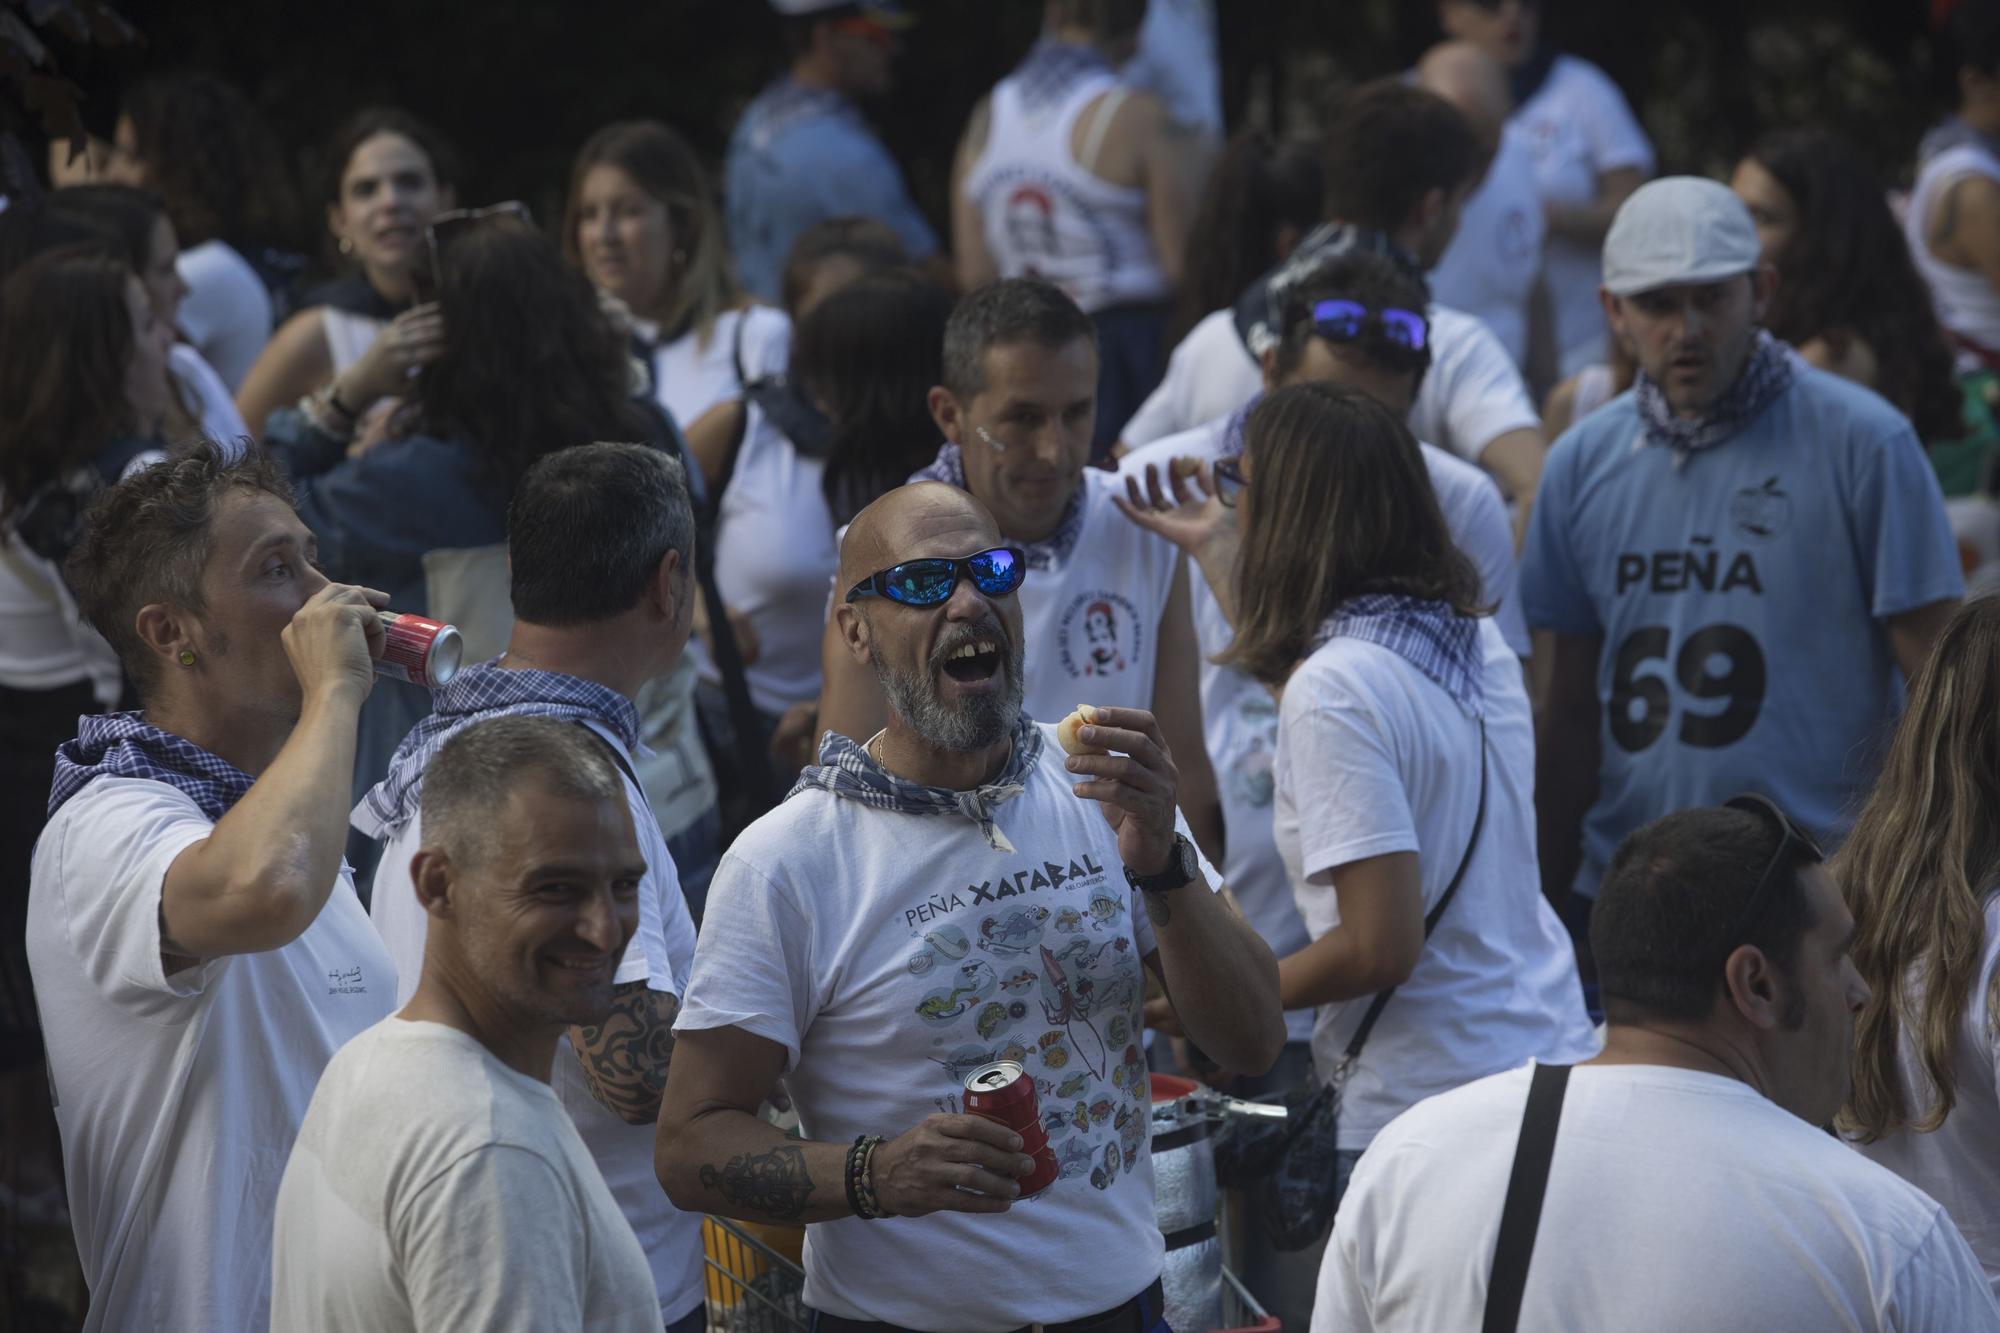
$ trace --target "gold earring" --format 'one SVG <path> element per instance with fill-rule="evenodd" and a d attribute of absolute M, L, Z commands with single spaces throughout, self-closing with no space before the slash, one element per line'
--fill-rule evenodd
<path fill-rule="evenodd" d="M 354 249 L 353 241 L 349 238 L 343 237 L 338 242 L 338 250 L 343 255 L 351 255 Z"/>
<path fill-rule="evenodd" d="M 182 649 L 178 655 L 178 661 L 184 667 L 192 667 L 196 661 L 196 655 L 192 649 Z"/>

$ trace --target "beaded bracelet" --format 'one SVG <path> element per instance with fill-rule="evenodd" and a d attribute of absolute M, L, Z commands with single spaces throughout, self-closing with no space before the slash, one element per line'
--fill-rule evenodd
<path fill-rule="evenodd" d="M 880 1136 L 860 1135 L 847 1153 L 844 1176 L 848 1201 L 856 1216 L 866 1220 L 875 1220 L 891 1216 L 877 1198 L 872 1183 L 872 1157 L 874 1149 L 884 1141 Z"/>

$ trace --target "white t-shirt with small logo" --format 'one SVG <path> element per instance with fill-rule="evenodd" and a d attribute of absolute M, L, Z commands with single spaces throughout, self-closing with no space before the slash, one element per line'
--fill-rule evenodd
<path fill-rule="evenodd" d="M 367 919 L 344 866 L 320 914 L 304 933 L 281 949 L 212 959 L 166 976 L 161 957 L 160 899 L 167 870 L 184 849 L 212 835 L 214 823 L 183 791 L 155 780 L 106 776 L 92 781 L 58 810 L 35 848 L 26 938 L 60 1126 L 74 1233 L 91 1300 L 85 1329 L 262 1329 L 268 1321 L 272 1214 L 286 1159 L 321 1072 L 338 1047 L 390 1013 L 395 990 L 394 967 Z"/>
<path fill-rule="evenodd" d="M 1085 470 L 1082 483 L 1085 509 L 1080 537 L 1059 569 L 1030 569 L 1020 590 L 1026 657 L 1024 707 L 1038 721 L 1057 722 L 1078 705 L 1152 709 L 1161 627 L 1179 558 L 1177 547 L 1127 521 L 1111 497 L 1123 494 L 1123 483 L 1114 475 L 1095 468 Z"/>
<path fill-rule="evenodd" d="M 1536 184 L 1535 159 L 1519 126 L 1508 127 L 1480 185 L 1466 201 L 1455 237 L 1428 275 L 1429 290 L 1439 303 L 1479 318 L 1502 344 L 1517 367 L 1526 364 L 1529 307 L 1539 270 L 1547 223 Z"/>
<path fill-rule="evenodd" d="M 1052 726 L 1042 726 L 1043 751 L 1021 794 L 997 806 L 996 824 L 1017 851 L 996 851 L 969 818 L 884 811 L 815 788 L 801 791 L 748 828 L 725 855 L 712 886 L 678 1032 L 734 1026 L 785 1048 L 785 1083 L 809 1139 L 846 1144 L 862 1133 L 896 1136 L 935 1112 L 958 1113 L 965 1077 L 992 1060 L 1015 1060 L 1035 1082 L 1039 1109 L 1062 1174 L 1047 1190 L 997 1216 L 941 1212 L 921 1218 L 824 1222 L 807 1227 L 805 1304 L 819 1311 L 913 1328 L 985 1333 L 1088 1316 L 1128 1301 L 1160 1274 L 1164 1247 L 1154 1214 L 1150 1137 L 1150 1087 L 1142 1044 L 1143 958 L 1156 944 L 1141 896 L 1126 884 L 1114 834 L 1097 803 L 1077 797 Z"/>

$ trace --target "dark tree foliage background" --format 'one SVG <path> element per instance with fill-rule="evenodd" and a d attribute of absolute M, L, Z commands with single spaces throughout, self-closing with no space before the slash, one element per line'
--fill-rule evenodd
<path fill-rule="evenodd" d="M 400 102 L 438 123 L 459 144 L 468 164 L 463 203 L 523 197 L 546 219 L 559 209 L 569 155 L 591 129 L 611 119 L 651 114 L 673 123 L 716 160 L 739 109 L 783 62 L 775 22 L 763 0 L 516 0 L 346 0 L 339 5 L 206 0 L 124 0 L 117 7 L 145 37 L 143 43 L 98 50 L 51 39 L 66 74 L 84 89 L 84 122 L 108 134 L 120 86 L 145 69 L 194 64 L 226 75 L 247 89 L 297 155 L 306 202 L 302 248 L 319 241 L 315 147 L 346 112 L 369 101 Z M 1916 137 L 1933 114 L 1926 0 L 1664 0 L 1647 6 L 1591 0 L 1543 0 L 1544 29 L 1557 46 L 1599 62 L 1626 88 L 1660 151 L 1664 170 L 1721 173 L 1762 128 L 1815 121 L 1849 135 L 1893 183 L 1905 179 Z M 1355 82 L 1400 69 L 1436 35 L 1431 0 L 1219 0 L 1224 99 L 1230 123 L 1308 134 L 1327 98 Z M 942 224 L 951 151 L 970 105 L 1029 47 L 1040 21 L 1038 0 L 914 0 L 922 22 L 907 35 L 897 91 L 871 112 L 924 207 Z"/>

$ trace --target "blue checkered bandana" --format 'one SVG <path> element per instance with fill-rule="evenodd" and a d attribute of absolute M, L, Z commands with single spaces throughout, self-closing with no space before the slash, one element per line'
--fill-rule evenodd
<path fill-rule="evenodd" d="M 431 760 L 453 733 L 474 722 L 501 716 L 530 715 L 596 722 L 618 738 L 628 753 L 639 753 L 639 722 L 633 701 L 607 687 L 574 676 L 531 669 L 510 669 L 500 666 L 499 658 L 458 673 L 448 684 L 432 692 L 433 712 L 414 727 L 394 752 L 386 778 L 368 791 L 351 814 L 351 825 L 368 837 L 382 839 L 418 813 L 422 776 Z"/>
<path fill-rule="evenodd" d="M 1310 644 L 1314 650 L 1336 637 L 1350 637 L 1373 643 L 1398 654 L 1445 690 L 1468 716 L 1477 717 L 1483 713 L 1483 665 L 1478 619 L 1457 614 L 1447 603 L 1389 594 L 1368 594 L 1348 599 L 1322 625 Z"/>
<path fill-rule="evenodd" d="M 859 743 L 832 731 L 822 740 L 817 764 L 805 768 L 786 799 L 806 790 L 824 790 L 874 809 L 918 815 L 957 814 L 976 822 L 991 848 L 1009 854 L 1017 849 L 993 821 L 996 807 L 1021 794 L 1044 749 L 1040 727 L 1024 713 L 1017 722 L 1009 759 L 993 782 L 965 792 L 909 782 L 882 768 Z"/>
<path fill-rule="evenodd" d="M 160 781 L 185 792 L 212 820 L 220 820 L 249 789 L 254 779 L 234 766 L 189 741 L 146 723 L 140 711 L 80 716 L 78 737 L 59 746 L 48 804 L 49 817 L 98 776 L 118 776 Z"/>
<path fill-rule="evenodd" d="M 1085 505 L 1085 488 L 1089 479 L 1080 479 L 1055 529 L 1044 541 L 1024 545 L 1029 569 L 1036 571 L 1061 570 L 1074 549 L 1082 530 Z M 935 461 L 911 476 L 909 482 L 936 481 L 967 490 L 961 447 L 948 441 L 941 446 Z"/>
<path fill-rule="evenodd" d="M 1032 114 L 1043 111 L 1065 98 L 1076 84 L 1089 76 L 1112 72 L 1109 63 L 1090 46 L 1046 38 L 1040 39 L 1011 75 L 1024 108 Z"/>

